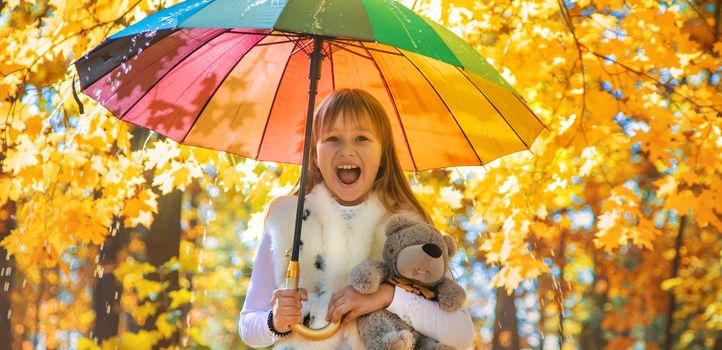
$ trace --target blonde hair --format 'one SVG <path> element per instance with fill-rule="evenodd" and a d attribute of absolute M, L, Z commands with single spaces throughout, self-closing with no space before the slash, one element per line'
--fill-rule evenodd
<path fill-rule="evenodd" d="M 309 194 L 315 186 L 323 181 L 321 172 L 317 165 L 317 159 L 316 144 L 322 132 L 330 127 L 340 115 L 358 122 L 365 121 L 371 124 L 381 144 L 381 159 L 379 169 L 372 190 L 377 191 L 380 199 L 386 209 L 393 212 L 403 209 L 412 209 L 428 223 L 432 223 L 431 219 L 414 195 L 402 170 L 393 142 L 391 127 L 386 113 L 379 101 L 366 91 L 359 89 L 342 89 L 334 92 L 326 97 L 315 111 L 311 136 L 305 193 Z"/>

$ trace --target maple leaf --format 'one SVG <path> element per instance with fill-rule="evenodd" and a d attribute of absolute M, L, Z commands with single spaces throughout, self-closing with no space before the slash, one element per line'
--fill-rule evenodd
<path fill-rule="evenodd" d="M 137 333 L 124 332 L 119 335 L 116 344 L 109 343 L 107 349 L 104 341 L 103 344 L 103 350 L 115 349 L 122 349 L 151 350 L 156 343 L 161 339 L 161 334 L 157 331 L 148 331 L 142 330 Z"/>
<path fill-rule="evenodd" d="M 718 42 L 713 45 L 713 51 L 717 54 L 718 58 L 720 56 L 722 56 L 722 42 Z"/>
<path fill-rule="evenodd" d="M 132 284 L 139 279 L 141 279 L 143 274 L 147 274 L 151 273 L 156 272 L 156 268 L 152 265 L 148 263 L 141 263 L 131 258 L 125 261 L 113 270 L 113 273 L 117 280 L 122 282 L 129 279 Z"/>
<path fill-rule="evenodd" d="M 140 224 L 148 228 L 150 228 L 154 218 L 152 214 L 157 213 L 157 201 L 158 195 L 154 193 L 151 189 L 147 189 L 140 192 L 137 197 L 128 198 L 125 202 L 122 213 L 125 218 L 124 221 L 125 226 L 129 227 L 133 227 Z"/>
<path fill-rule="evenodd" d="M 163 283 L 146 279 L 140 279 L 135 283 L 134 287 L 140 299 L 144 299 L 149 297 L 154 301 L 162 290 L 163 291 L 167 286 L 167 282 L 163 282 Z"/>
<path fill-rule="evenodd" d="M 170 315 L 166 312 L 159 315 L 156 321 L 156 326 L 161 335 L 165 338 L 170 338 L 178 327 L 176 323 L 170 323 L 168 320 Z"/>
<path fill-rule="evenodd" d="M 191 302 L 191 295 L 188 290 L 184 289 L 179 289 L 181 290 L 171 291 L 169 295 L 172 301 L 171 302 L 170 309 L 174 309 L 178 308 L 183 305 Z"/>
<path fill-rule="evenodd" d="M 3 162 L 3 167 L 2 171 L 7 172 L 11 172 L 16 176 L 22 169 L 39 164 L 38 151 L 34 146 L 28 135 L 19 135 L 16 141 L 16 146 L 7 150 L 6 157 Z"/>
<path fill-rule="evenodd" d="M 654 182 L 654 184 L 658 187 L 657 194 L 661 196 L 664 196 L 671 193 L 675 192 L 677 188 L 677 180 L 672 176 L 668 175 Z"/>
<path fill-rule="evenodd" d="M 149 317 L 157 312 L 158 306 L 158 302 L 153 302 L 147 301 L 149 302 L 145 302 L 139 306 L 135 307 L 131 310 L 131 315 L 137 324 L 143 325 L 147 319 Z"/>
<path fill-rule="evenodd" d="M 165 167 L 172 160 L 178 158 L 181 153 L 180 147 L 175 143 L 166 139 L 165 141 L 157 141 L 153 143 L 153 147 L 148 149 L 144 150 L 145 162 L 145 169 L 148 170 L 155 168 L 157 169 Z"/>
<path fill-rule="evenodd" d="M 595 243 L 599 246 L 604 248 L 605 251 L 611 251 L 623 243 L 626 238 L 623 230 L 617 222 L 621 218 L 621 213 L 617 210 L 611 210 L 613 211 L 601 213 L 597 225 L 598 231 L 596 235 Z"/>
<path fill-rule="evenodd" d="M 679 215 L 687 215 L 690 209 L 694 207 L 696 202 L 696 198 L 693 193 L 689 190 L 685 190 L 685 191 L 674 193 L 668 196 L 664 205 L 664 209 L 672 209 L 676 210 Z"/>
<path fill-rule="evenodd" d="M 519 285 L 523 280 L 520 267 L 516 266 L 505 266 L 492 278 L 491 282 L 494 286 L 499 287 L 504 287 L 509 295 L 511 294 Z"/>
<path fill-rule="evenodd" d="M 654 249 L 653 241 L 662 233 L 662 230 L 656 227 L 654 221 L 644 218 L 639 220 L 639 224 L 628 232 L 628 237 L 631 239 L 633 244 L 652 250 Z"/>
<path fill-rule="evenodd" d="M 185 240 L 181 240 L 180 247 L 179 262 L 183 270 L 188 272 L 195 273 L 201 271 L 200 256 L 202 253 L 192 242 Z"/>

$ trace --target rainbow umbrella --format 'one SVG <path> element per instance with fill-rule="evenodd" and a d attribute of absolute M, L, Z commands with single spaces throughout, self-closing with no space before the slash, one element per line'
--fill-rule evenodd
<path fill-rule="evenodd" d="M 390 118 L 396 147 L 403 169 L 412 171 L 451 166 L 482 165 L 506 154 L 527 149 L 544 127 L 520 96 L 473 48 L 447 29 L 392 0 L 189 0 L 153 14 L 110 37 L 75 63 L 83 91 L 98 101 L 120 119 L 152 130 L 184 144 L 226 151 L 259 160 L 306 164 L 311 122 L 317 94 L 322 98 L 336 89 L 347 87 L 361 88 L 371 93 L 381 102 Z M 297 261 L 303 197 L 299 196 L 294 242 L 291 261 Z M 305 170 L 303 166 L 300 188 L 305 188 Z"/>

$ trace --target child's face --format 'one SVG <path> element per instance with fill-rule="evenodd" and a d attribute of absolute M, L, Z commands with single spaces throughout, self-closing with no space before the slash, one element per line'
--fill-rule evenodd
<path fill-rule="evenodd" d="M 379 168 L 381 156 L 381 144 L 372 125 L 366 122 L 370 118 L 363 116 L 356 118 L 346 118 L 341 113 L 328 129 L 322 131 L 316 144 L 317 158 L 317 165 L 321 172 L 324 182 L 339 203 L 343 205 L 355 205 L 363 202 L 372 189 Z"/>

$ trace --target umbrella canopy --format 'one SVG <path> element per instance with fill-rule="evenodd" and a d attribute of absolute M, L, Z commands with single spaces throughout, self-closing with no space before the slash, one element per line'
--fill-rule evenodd
<path fill-rule="evenodd" d="M 544 126 L 529 109 L 517 92 L 468 44 L 445 28 L 416 14 L 392 0 L 245 0 L 190 0 L 158 12 L 112 36 L 76 62 L 82 90 L 122 120 L 151 129 L 180 143 L 231 152 L 255 159 L 301 164 L 309 96 L 307 87 L 311 53 L 315 37 L 323 38 L 322 59 L 317 102 L 336 89 L 347 87 L 362 88 L 377 97 L 389 115 L 402 168 L 412 171 L 451 166 L 482 165 L 504 155 L 528 148 Z"/>

